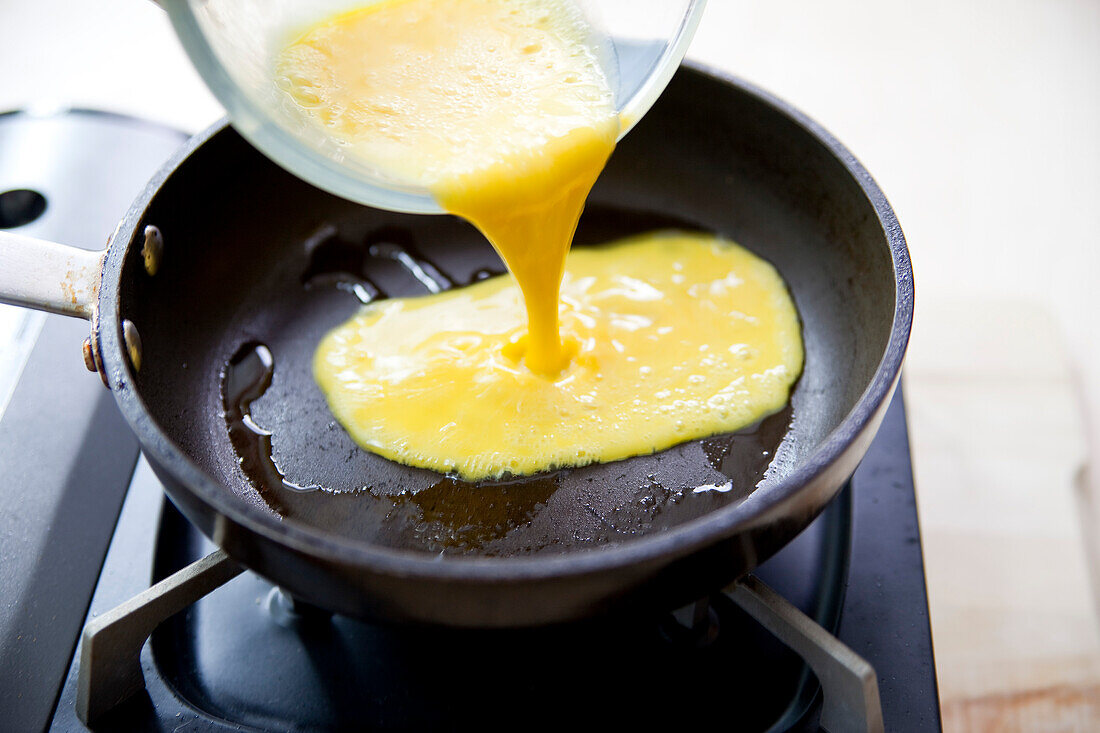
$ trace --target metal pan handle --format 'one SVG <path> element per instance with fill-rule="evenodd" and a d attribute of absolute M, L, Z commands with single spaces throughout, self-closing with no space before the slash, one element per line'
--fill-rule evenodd
<path fill-rule="evenodd" d="M 91 320 L 95 308 L 105 251 L 90 251 L 0 230 L 0 302 Z"/>

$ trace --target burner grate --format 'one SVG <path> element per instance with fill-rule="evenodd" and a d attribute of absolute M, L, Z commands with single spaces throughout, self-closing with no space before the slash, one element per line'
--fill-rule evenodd
<path fill-rule="evenodd" d="M 89 726 L 144 687 L 140 658 L 142 647 L 157 626 L 239 575 L 243 570 L 219 549 L 182 569 L 88 624 L 83 633 L 76 701 L 77 716 Z M 756 577 L 749 575 L 726 589 L 725 595 L 808 663 L 825 692 L 820 721 L 821 727 L 832 733 L 857 732 L 876 733 L 883 730 L 882 712 L 874 668 L 836 638 Z M 691 608 L 691 621 L 680 638 L 695 648 L 715 643 L 719 625 L 709 599 L 702 599 Z M 327 614 L 315 614 L 311 623 L 328 624 L 330 618 Z M 300 611 L 289 611 L 301 619 Z"/>

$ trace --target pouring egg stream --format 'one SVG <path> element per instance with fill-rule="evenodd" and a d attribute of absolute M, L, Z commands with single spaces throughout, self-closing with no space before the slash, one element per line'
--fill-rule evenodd
<path fill-rule="evenodd" d="M 368 306 L 324 337 L 314 357 L 314 375 L 338 421 L 363 448 L 397 461 L 476 481 L 615 460 L 661 450 L 687 440 L 735 431 L 783 407 L 802 368 L 803 354 L 798 316 L 785 285 L 773 266 L 737 245 L 709 235 L 660 232 L 570 253 L 570 244 L 586 198 L 613 149 L 620 129 L 613 93 L 589 40 L 592 31 L 570 0 L 386 0 L 318 22 L 289 44 L 276 59 L 276 83 L 299 110 L 339 143 L 347 155 L 359 157 L 393 180 L 425 186 L 445 209 L 472 222 L 493 244 L 512 274 L 435 295 L 382 300 Z"/>

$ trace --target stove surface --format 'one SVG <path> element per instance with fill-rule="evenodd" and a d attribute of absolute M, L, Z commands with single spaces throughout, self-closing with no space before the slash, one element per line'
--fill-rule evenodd
<path fill-rule="evenodd" d="M 138 447 L 108 391 L 83 365 L 81 341 L 90 334 L 88 322 L 0 305 L 0 476 L 0 623 L 0 730 L 39 730 L 48 723 L 62 685 L 138 454 Z M 0 228 L 87 249 L 100 249 L 153 172 L 187 139 L 177 131 L 135 119 L 94 111 L 72 111 L 44 116 L 24 113 L 0 114 Z"/>

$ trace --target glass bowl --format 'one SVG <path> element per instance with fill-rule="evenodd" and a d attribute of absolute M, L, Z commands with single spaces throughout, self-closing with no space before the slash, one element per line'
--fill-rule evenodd
<path fill-rule="evenodd" d="M 336 13 L 369 4 L 364 0 L 158 0 L 168 14 L 181 43 L 211 91 L 225 107 L 234 127 L 252 144 L 284 168 L 320 188 L 359 203 L 390 210 L 421 213 L 442 213 L 442 209 L 425 189 L 386 176 L 363 161 L 344 154 L 338 143 L 294 108 L 273 82 L 274 56 L 306 27 Z M 668 83 L 684 55 L 701 16 L 706 0 L 575 0 L 595 32 L 597 52 L 613 90 L 621 122 L 620 139 L 643 116 Z"/>

